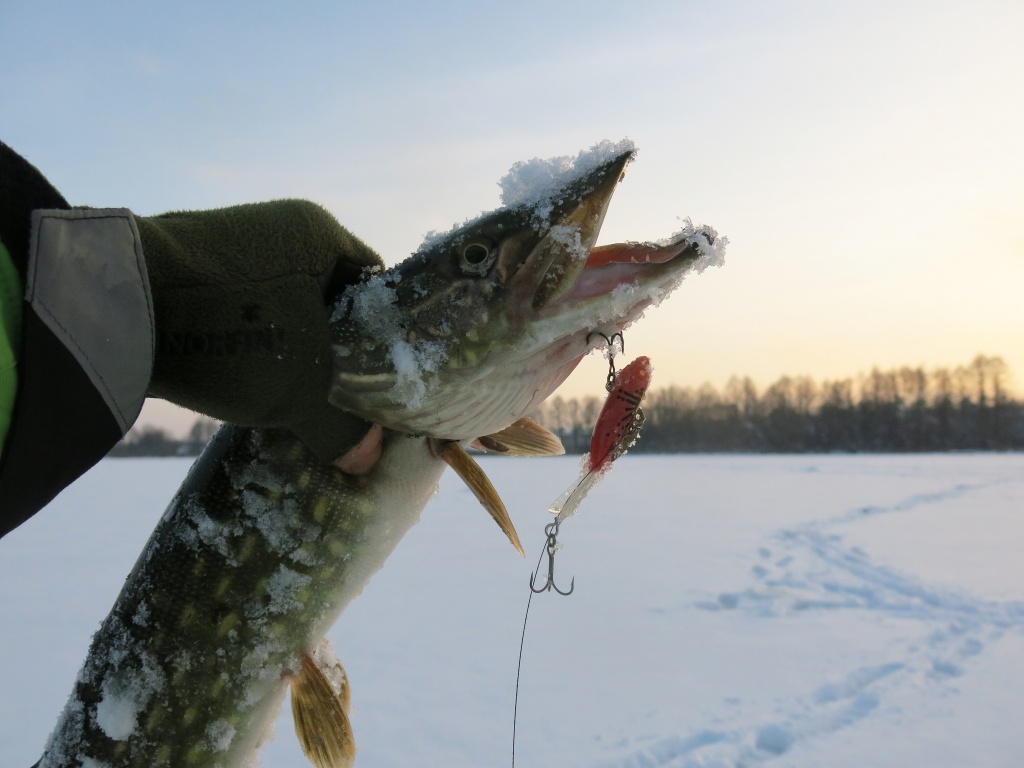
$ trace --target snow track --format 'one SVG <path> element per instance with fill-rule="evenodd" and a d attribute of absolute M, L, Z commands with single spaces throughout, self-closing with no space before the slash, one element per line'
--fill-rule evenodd
<path fill-rule="evenodd" d="M 989 600 L 945 583 L 935 583 L 876 560 L 846 533 L 852 529 L 862 534 L 865 520 L 914 512 L 924 518 L 931 507 L 954 505 L 965 524 L 987 492 L 1013 488 L 1018 496 L 1024 482 L 1019 473 L 981 482 L 960 482 L 933 491 L 911 494 L 892 503 L 863 506 L 831 517 L 777 530 L 752 558 L 749 587 L 693 602 L 696 609 L 713 612 L 736 611 L 758 620 L 782 621 L 800 614 L 849 612 L 872 616 L 875 621 L 901 621 L 903 641 L 882 655 L 892 659 L 884 663 L 856 667 L 827 680 L 805 694 L 774 703 L 779 716 L 767 724 L 739 723 L 729 730 L 703 731 L 663 738 L 632 753 L 596 763 L 603 768 L 747 766 L 761 764 L 810 765 L 814 762 L 798 756 L 789 761 L 782 758 L 806 741 L 821 741 L 870 717 L 899 718 L 916 705 L 914 698 L 928 700 L 957 694 L 956 680 L 971 673 L 972 664 L 991 646 L 1011 632 L 1017 645 L 1024 634 L 1024 600 Z M 1016 517 L 1018 526 L 1024 525 L 1024 509 L 1004 509 Z M 1017 541 L 1024 543 L 1024 528 L 1016 528 Z M 926 524 L 919 530 L 922 540 L 931 533 Z M 1012 763 L 979 761 L 976 765 L 1008 765 Z M 881 753 L 871 765 L 887 764 Z M 1024 742 L 1020 742 L 1020 759 L 1024 762 Z M 996 579 L 1000 564 L 992 563 Z"/>

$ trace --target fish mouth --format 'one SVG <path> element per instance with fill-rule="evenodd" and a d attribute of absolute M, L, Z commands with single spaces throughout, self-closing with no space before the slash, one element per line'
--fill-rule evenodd
<path fill-rule="evenodd" d="M 534 202 L 534 225 L 546 231 L 519 271 L 524 284 L 521 293 L 531 293 L 530 306 L 536 311 L 556 302 L 570 292 L 585 269 L 599 234 L 613 194 L 635 154 L 632 148 L 605 162 L 559 191 L 548 200 Z"/>
<path fill-rule="evenodd" d="M 612 335 L 622 331 L 641 318 L 647 309 L 660 303 L 677 287 L 688 273 L 721 264 L 727 240 L 710 227 L 695 227 L 687 220 L 683 228 L 666 240 L 655 242 L 630 242 L 589 248 L 586 259 L 576 264 L 571 280 L 564 281 L 557 292 L 546 290 L 542 281 L 537 293 L 545 300 L 533 303 L 531 350 L 524 349 L 519 362 L 522 370 L 535 378 L 539 383 L 538 401 L 548 396 L 565 380 L 588 353 L 605 345 Z M 595 188 L 594 195 L 600 199 L 588 201 L 590 210 L 599 211 L 602 221 L 614 187 Z M 597 231 L 587 234 L 596 241 Z"/>
<path fill-rule="evenodd" d="M 620 331 L 639 318 L 645 309 L 659 302 L 676 287 L 687 272 L 716 260 L 722 244 L 714 231 L 707 227 L 699 229 L 687 227 L 665 242 L 630 242 L 593 248 L 577 281 L 565 297 L 567 303 L 589 306 L 596 302 L 608 303 L 611 316 L 604 318 L 607 322 L 614 322 Z"/>
<path fill-rule="evenodd" d="M 629 242 L 597 247 L 596 242 L 613 194 L 635 154 L 633 149 L 619 154 L 578 179 L 557 194 L 549 217 L 541 223 L 547 230 L 519 271 L 515 305 L 525 314 L 524 326 L 549 326 L 549 338 L 554 341 L 560 325 L 564 341 L 599 330 L 607 335 L 620 331 L 641 317 L 646 308 L 661 302 L 691 269 L 720 263 L 726 241 L 710 227 L 694 227 L 690 221 L 668 239 L 656 242 Z M 594 347 L 585 344 L 579 353 L 580 357 Z"/>

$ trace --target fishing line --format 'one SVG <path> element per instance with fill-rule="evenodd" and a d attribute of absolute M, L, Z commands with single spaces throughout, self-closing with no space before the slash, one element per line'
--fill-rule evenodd
<path fill-rule="evenodd" d="M 527 623 L 531 604 L 534 591 L 531 587 L 525 612 L 521 637 L 517 666 L 517 672 L 515 690 L 512 744 L 512 768 L 515 768 L 515 756 L 516 734 L 518 702 L 521 670 Z M 542 560 L 546 550 L 546 544 L 545 549 L 541 551 L 533 575 L 533 581 L 539 574 Z"/>
<path fill-rule="evenodd" d="M 592 336 L 600 336 L 608 347 L 609 368 L 605 387 L 608 397 L 595 425 L 591 446 L 590 469 L 548 510 L 556 515 L 555 521 L 545 527 L 546 542 L 530 580 L 530 592 L 524 616 L 517 665 L 513 720 L 512 749 L 512 768 L 515 768 L 515 752 L 517 729 L 519 691 L 526 629 L 533 595 L 552 590 L 563 596 L 571 594 L 574 588 L 574 578 L 567 592 L 560 589 L 554 584 L 554 561 L 558 547 L 557 536 L 561 521 L 575 512 L 581 500 L 604 471 L 636 441 L 643 422 L 643 412 L 639 406 L 649 384 L 650 374 L 649 359 L 641 357 L 629 364 L 620 374 L 615 367 L 616 345 L 619 352 L 624 352 L 624 339 L 621 331 L 609 336 L 595 330 L 586 337 L 588 345 Z M 548 557 L 548 570 L 544 585 L 538 588 L 536 584 L 545 552 Z M 595 446 L 600 446 L 599 437 L 615 440 L 598 454 L 599 459 L 594 463 Z"/>

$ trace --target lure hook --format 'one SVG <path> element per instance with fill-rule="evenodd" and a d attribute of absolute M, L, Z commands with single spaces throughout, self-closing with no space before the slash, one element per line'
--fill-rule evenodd
<path fill-rule="evenodd" d="M 548 571 L 544 586 L 536 588 L 536 573 L 531 575 L 530 584 L 531 591 L 538 594 L 547 591 L 552 590 L 564 596 L 570 595 L 574 589 L 574 576 L 571 582 L 569 590 L 565 591 L 560 590 L 554 583 L 554 568 L 555 554 L 558 548 L 557 535 L 559 526 L 558 521 L 545 526 L 545 532 L 547 536 L 546 548 L 548 559 Z"/>
<path fill-rule="evenodd" d="M 599 331 L 593 331 L 588 334 L 586 341 L 589 345 L 590 338 L 595 335 L 600 336 L 605 342 L 609 349 L 609 370 L 606 380 L 606 391 L 611 392 L 614 387 L 616 375 L 616 371 L 614 360 L 616 354 L 615 345 L 617 339 L 619 351 L 624 352 L 624 338 L 621 331 L 615 333 L 610 337 Z"/>

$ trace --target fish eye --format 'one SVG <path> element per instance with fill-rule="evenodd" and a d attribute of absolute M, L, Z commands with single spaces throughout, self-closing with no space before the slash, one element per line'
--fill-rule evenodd
<path fill-rule="evenodd" d="M 469 264 L 478 265 L 485 261 L 491 250 L 486 246 L 480 243 L 471 243 L 464 248 L 463 253 L 463 259 Z"/>
<path fill-rule="evenodd" d="M 471 274 L 484 275 L 495 259 L 498 250 L 486 242 L 474 241 L 463 246 L 460 251 L 460 260 L 459 266 L 464 273 Z"/>

